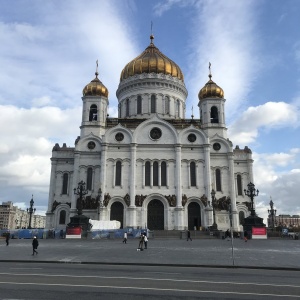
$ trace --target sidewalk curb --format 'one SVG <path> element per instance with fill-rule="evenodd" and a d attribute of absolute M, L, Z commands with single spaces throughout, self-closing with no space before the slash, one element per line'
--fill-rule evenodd
<path fill-rule="evenodd" d="M 238 265 L 240 266 L 228 265 L 207 265 L 185 264 L 169 264 L 147 263 L 131 263 L 109 262 L 104 262 L 70 261 L 44 261 L 38 260 L 40 261 L 24 260 L 0 260 L 0 263 L 12 263 L 10 262 L 19 263 L 27 263 L 50 264 L 74 264 L 91 265 L 89 264 L 96 265 L 114 265 L 131 266 L 129 265 L 136 266 L 151 266 L 160 267 L 158 266 L 167 267 L 178 267 L 201 268 L 209 268 L 232 269 L 249 269 L 262 270 L 285 271 L 293 271 L 300 272 L 300 268 L 284 267 L 272 267 L 250 266 L 246 266 Z"/>

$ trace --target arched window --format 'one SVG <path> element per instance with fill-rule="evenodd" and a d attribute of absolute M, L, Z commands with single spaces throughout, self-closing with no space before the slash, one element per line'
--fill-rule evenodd
<path fill-rule="evenodd" d="M 130 109 L 130 104 L 129 99 L 126 99 L 126 117 L 130 116 L 129 115 Z"/>
<path fill-rule="evenodd" d="M 216 169 L 215 173 L 216 181 L 216 191 L 221 191 L 221 173 L 220 169 Z"/>
<path fill-rule="evenodd" d="M 121 186 L 122 170 L 122 166 L 120 161 L 117 161 L 116 166 L 116 173 L 115 182 L 115 186 Z"/>
<path fill-rule="evenodd" d="M 151 169 L 150 163 L 148 160 L 145 164 L 145 186 L 150 186 L 150 167 Z"/>
<path fill-rule="evenodd" d="M 190 165 L 190 174 L 191 186 L 196 186 L 196 167 L 195 162 L 191 162 Z"/>
<path fill-rule="evenodd" d="M 176 116 L 179 117 L 180 117 L 180 100 L 177 100 L 176 103 Z"/>
<path fill-rule="evenodd" d="M 151 95 L 151 113 L 155 113 L 156 111 L 156 96 L 155 95 Z"/>
<path fill-rule="evenodd" d="M 68 175 L 69 174 L 65 173 L 63 175 L 63 181 L 62 194 L 68 194 Z"/>
<path fill-rule="evenodd" d="M 211 109 L 211 118 L 210 116 L 211 120 L 211 123 L 219 123 L 218 110 L 219 109 L 215 106 L 214 105 Z"/>
<path fill-rule="evenodd" d="M 137 98 L 137 114 L 141 114 L 142 112 L 142 98 L 143 97 L 139 96 Z"/>
<path fill-rule="evenodd" d="M 87 169 L 87 190 L 92 190 L 92 180 L 93 174 L 93 170 L 91 167 Z"/>
<path fill-rule="evenodd" d="M 163 161 L 161 164 L 161 186 L 167 186 L 167 167 L 166 162 Z"/>
<path fill-rule="evenodd" d="M 67 211 L 63 210 L 61 212 L 60 210 L 59 220 L 59 224 L 63 225 L 64 224 L 66 223 L 66 212 Z"/>
<path fill-rule="evenodd" d="M 153 186 L 158 186 L 158 162 L 154 162 L 153 165 Z"/>
<path fill-rule="evenodd" d="M 241 175 L 237 175 L 237 183 L 238 195 L 243 195 L 242 186 L 242 179 Z"/>
<path fill-rule="evenodd" d="M 97 121 L 98 117 L 97 110 L 97 106 L 94 104 L 90 106 L 89 121 Z"/>
<path fill-rule="evenodd" d="M 170 110 L 170 101 L 168 96 L 166 96 L 165 99 L 165 114 L 169 114 Z"/>
<path fill-rule="evenodd" d="M 244 225 L 244 223 L 245 215 L 243 211 L 240 211 L 239 214 L 239 223 L 240 225 Z"/>

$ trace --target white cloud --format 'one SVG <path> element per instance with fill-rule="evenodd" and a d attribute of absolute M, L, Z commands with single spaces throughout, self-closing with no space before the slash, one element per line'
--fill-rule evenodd
<path fill-rule="evenodd" d="M 260 129 L 270 130 L 276 128 L 291 127 L 291 126 L 295 127 L 299 126 L 300 112 L 296 106 L 283 102 L 268 102 L 260 106 L 254 107 L 250 107 L 230 126 L 229 131 L 229 135 L 231 140 L 236 144 L 246 144 L 253 143 L 258 136 Z"/>
<path fill-rule="evenodd" d="M 198 103 L 197 96 L 199 91 L 208 80 L 208 62 L 212 62 L 212 80 L 225 90 L 225 98 L 230 99 L 230 102 L 226 103 L 227 120 L 230 120 L 235 114 L 239 108 L 247 104 L 245 99 L 257 77 L 259 73 L 259 58 L 260 38 L 257 33 L 259 4 L 249 1 L 244 1 L 240 2 L 234 1 L 202 1 L 195 4 L 195 18 L 193 18 L 193 27 L 189 49 L 190 53 L 189 58 L 190 62 L 189 73 L 186 78 L 189 83 L 189 96 L 193 101 L 194 106 Z M 203 72 L 206 68 L 207 72 Z"/>

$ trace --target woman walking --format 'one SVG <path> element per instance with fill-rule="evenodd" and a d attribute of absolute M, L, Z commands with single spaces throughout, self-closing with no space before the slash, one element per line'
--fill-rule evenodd
<path fill-rule="evenodd" d="M 32 242 L 33 250 L 33 254 L 32 254 L 33 256 L 36 252 L 36 256 L 38 254 L 37 250 L 39 243 L 36 236 L 35 235 Z"/>

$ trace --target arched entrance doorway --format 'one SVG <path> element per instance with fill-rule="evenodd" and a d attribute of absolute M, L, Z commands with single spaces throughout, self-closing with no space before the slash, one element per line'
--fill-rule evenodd
<path fill-rule="evenodd" d="M 195 226 L 198 231 L 201 225 L 201 210 L 200 205 L 196 202 L 191 202 L 188 206 L 188 229 L 193 231 Z"/>
<path fill-rule="evenodd" d="M 121 223 L 121 227 L 119 228 L 123 228 L 123 223 L 124 207 L 122 203 L 120 202 L 114 202 L 111 206 L 110 216 L 110 220 L 116 220 L 120 222 Z"/>
<path fill-rule="evenodd" d="M 153 230 L 164 230 L 164 206 L 162 202 L 160 200 L 154 199 L 149 202 L 148 207 L 147 225 L 148 229 Z"/>

